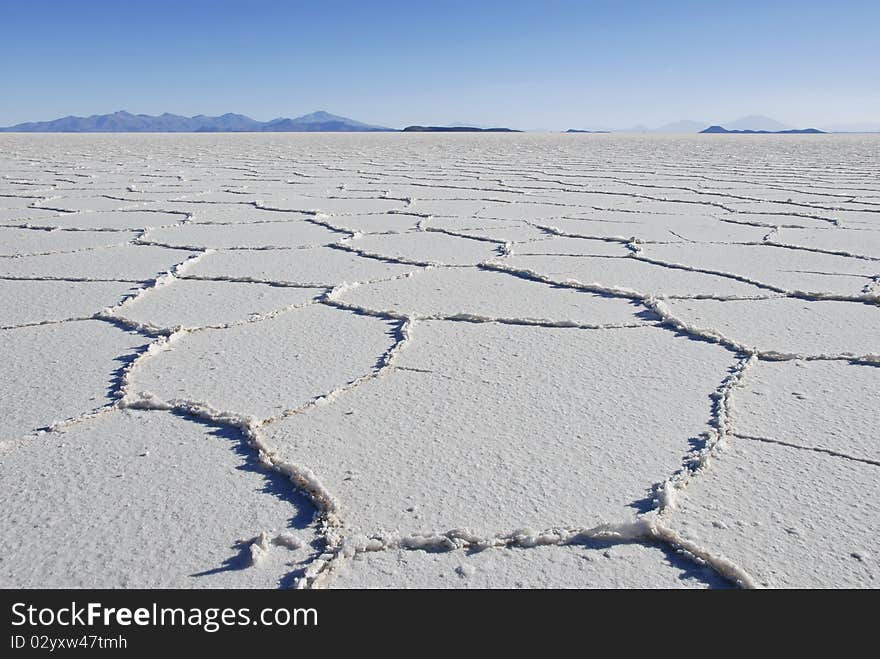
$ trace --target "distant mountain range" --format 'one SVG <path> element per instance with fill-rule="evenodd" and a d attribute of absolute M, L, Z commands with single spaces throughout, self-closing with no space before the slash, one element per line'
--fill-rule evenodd
<path fill-rule="evenodd" d="M 114 113 L 84 117 L 69 116 L 50 121 L 21 123 L 10 127 L 0 128 L 0 132 L 99 133 L 138 132 L 391 132 L 397 129 L 365 123 L 323 111 L 319 111 L 293 118 L 281 117 L 267 121 L 260 121 L 241 114 L 229 113 L 218 116 L 197 115 L 190 117 L 166 113 L 157 116 L 119 111 Z M 565 133 L 594 133 L 623 132 L 696 134 L 705 132 L 716 133 L 724 132 L 763 133 L 880 132 L 880 123 L 845 124 L 824 126 L 819 129 L 795 129 L 769 117 L 758 115 L 752 115 L 718 124 L 685 119 L 653 128 L 639 125 L 628 129 L 611 131 L 604 128 L 591 130 L 569 129 Z M 404 128 L 403 132 L 522 132 L 514 129 L 457 123 L 443 126 L 427 126 L 415 125 Z"/>
<path fill-rule="evenodd" d="M 714 125 L 699 132 L 702 134 L 825 134 L 825 132 L 814 128 L 798 129 L 772 130 L 728 129 L 718 125 Z"/>
<path fill-rule="evenodd" d="M 757 131 L 776 132 L 793 129 L 793 127 L 769 117 L 760 115 L 750 115 L 736 120 L 722 123 L 731 130 L 746 130 Z"/>
<path fill-rule="evenodd" d="M 677 133 L 702 133 L 708 127 L 720 125 L 731 131 L 779 132 L 793 129 L 792 127 L 767 116 L 757 115 L 751 115 L 729 121 L 725 121 L 720 124 L 714 124 L 706 121 L 682 120 L 666 124 L 653 129 L 642 126 L 635 127 L 628 132 Z"/>
<path fill-rule="evenodd" d="M 279 118 L 264 122 L 239 114 L 229 113 L 215 117 L 200 115 L 189 117 L 166 113 L 156 116 L 119 111 L 111 114 L 82 117 L 69 116 L 51 121 L 24 123 L 5 128 L 0 128 L 0 132 L 70 132 L 74 133 L 129 132 L 369 132 L 392 131 L 396 129 L 371 125 L 322 111 L 315 112 L 294 118 Z"/>

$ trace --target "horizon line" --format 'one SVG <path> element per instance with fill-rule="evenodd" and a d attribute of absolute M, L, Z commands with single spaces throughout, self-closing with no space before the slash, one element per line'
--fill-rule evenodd
<path fill-rule="evenodd" d="M 206 119 L 212 120 L 235 117 L 258 124 L 269 125 L 286 121 L 293 122 L 307 118 L 312 119 L 314 115 L 327 115 L 328 121 L 339 120 L 362 126 L 366 128 L 350 132 L 390 131 L 401 132 L 410 127 L 417 126 L 432 128 L 472 128 L 476 131 L 487 131 L 490 127 L 483 122 L 425 123 L 411 124 L 401 127 L 367 123 L 320 109 L 292 117 L 281 115 L 264 120 L 239 112 L 230 111 L 219 114 L 200 113 L 189 115 L 165 111 L 157 115 L 120 109 L 111 112 L 82 115 L 68 114 L 48 120 L 31 120 L 0 127 L 3 132 L 88 133 L 138 133 L 233 132 L 268 132 L 272 131 L 239 129 L 227 130 L 218 129 L 204 130 L 128 130 L 120 128 L 106 130 L 96 129 L 81 129 L 13 130 L 16 128 L 42 124 L 50 124 L 68 120 L 84 120 L 121 115 L 151 119 L 159 119 L 166 116 L 189 120 Z M 496 124 L 491 128 L 533 133 L 581 132 L 586 133 L 636 133 L 700 134 L 698 126 L 703 125 L 703 130 L 716 127 L 728 128 L 724 124 L 739 124 L 753 119 L 764 123 L 765 127 L 744 130 L 764 130 L 771 134 L 783 130 L 820 130 L 831 133 L 869 133 L 880 132 L 880 121 L 875 128 L 873 121 L 824 124 L 829 128 L 825 131 L 820 122 L 801 128 L 791 128 L 785 123 L 764 115 L 747 115 L 741 118 L 723 122 L 707 122 L 685 119 L 668 122 L 655 127 L 640 124 L 621 128 L 610 128 L 599 126 L 588 128 L 515 128 Z M 692 129 L 663 131 L 663 128 L 691 124 Z M 303 131 L 304 132 L 347 132 L 342 129 L 325 130 Z M 772 129 L 765 126 L 768 122 L 773 125 Z M 297 131 L 276 131 L 280 132 L 302 132 Z"/>

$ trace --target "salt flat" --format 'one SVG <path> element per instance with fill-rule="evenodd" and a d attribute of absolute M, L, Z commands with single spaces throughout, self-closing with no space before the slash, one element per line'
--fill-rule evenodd
<path fill-rule="evenodd" d="M 877 587 L 880 583 L 880 399 L 880 136 L 697 136 L 397 134 L 4 135 L 0 140 L 0 587 L 194 587 Z"/>

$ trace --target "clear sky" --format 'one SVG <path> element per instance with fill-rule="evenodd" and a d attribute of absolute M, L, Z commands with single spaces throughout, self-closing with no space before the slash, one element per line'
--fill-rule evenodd
<path fill-rule="evenodd" d="M 237 111 L 263 120 L 321 109 L 367 122 L 399 127 L 412 123 L 443 124 L 459 122 L 536 129 L 623 127 L 688 119 L 718 123 L 747 114 L 764 114 L 797 126 L 880 120 L 880 0 L 633 0 L 383 1 L 213 0 L 0 0 L 0 125 L 122 110 L 140 113 L 215 114 Z"/>

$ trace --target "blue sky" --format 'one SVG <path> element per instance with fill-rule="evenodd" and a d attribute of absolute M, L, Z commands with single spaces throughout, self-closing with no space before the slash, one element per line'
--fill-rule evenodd
<path fill-rule="evenodd" d="M 748 114 L 765 114 L 798 126 L 880 120 L 880 1 L 777 1 L 597 0 L 380 2 L 312 1 L 150 0 L 0 0 L 0 125 L 125 109 L 142 113 L 219 114 L 234 110 L 261 119 L 302 114 L 319 109 L 386 126 L 461 122 L 547 129 L 657 125 L 682 118 L 719 122 Z"/>

